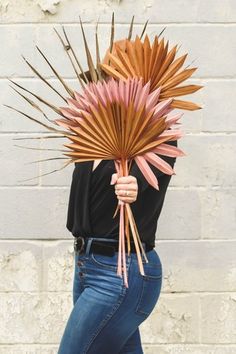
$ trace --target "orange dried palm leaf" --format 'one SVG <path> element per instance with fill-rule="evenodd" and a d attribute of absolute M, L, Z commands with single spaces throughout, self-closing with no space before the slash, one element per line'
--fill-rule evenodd
<path fill-rule="evenodd" d="M 117 80 L 124 80 L 130 77 L 142 77 L 144 81 L 144 84 L 150 81 L 152 91 L 158 88 L 161 88 L 160 100 L 170 97 L 174 98 L 179 96 L 191 94 L 203 87 L 199 85 L 186 85 L 184 90 L 178 89 L 178 85 L 189 78 L 197 68 L 191 68 L 180 71 L 188 55 L 186 54 L 176 59 L 177 50 L 177 46 L 175 46 L 169 50 L 169 46 L 162 37 L 161 41 L 156 35 L 151 46 L 151 44 L 147 35 L 145 37 L 143 43 L 137 35 L 134 41 L 128 39 L 124 40 L 120 40 L 114 43 L 112 52 L 106 54 L 101 65 L 103 71 Z M 194 104 L 190 105 L 183 104 L 183 109 L 192 110 L 197 109 L 200 107 Z"/>

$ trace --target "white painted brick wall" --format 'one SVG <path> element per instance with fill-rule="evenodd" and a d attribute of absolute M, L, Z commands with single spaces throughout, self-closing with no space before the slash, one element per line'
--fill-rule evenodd
<path fill-rule="evenodd" d="M 112 9 L 116 12 L 116 37 L 126 34 L 131 15 L 136 14 L 137 29 L 141 30 L 143 22 L 150 18 L 149 33 L 156 34 L 166 25 L 165 36 L 169 38 L 171 43 L 182 43 L 181 52 L 189 52 L 189 64 L 193 59 L 199 68 L 193 80 L 204 85 L 204 89 L 195 94 L 195 101 L 203 105 L 203 111 L 185 113 L 182 119 L 183 129 L 187 134 L 179 143 L 188 156 L 177 159 L 175 167 L 176 175 L 172 179 L 156 233 L 156 248 L 162 260 L 164 272 L 164 282 L 160 299 L 153 313 L 141 326 L 142 338 L 145 354 L 236 354 L 236 212 L 235 208 L 236 194 L 235 152 L 236 140 L 235 98 L 236 94 L 236 0 L 207 0 L 168 0 L 164 1 L 156 0 L 35 0 L 0 0 L 0 7 L 0 102 L 0 157 L 1 161 L 0 188 L 0 354 L 56 354 L 59 342 L 72 306 L 73 249 L 71 235 L 65 227 L 72 167 L 57 173 L 25 182 L 20 181 L 52 170 L 58 163 L 24 164 L 42 158 L 53 157 L 56 153 L 16 148 L 14 144 L 44 148 L 48 147 L 57 148 L 62 142 L 39 142 L 35 140 L 11 140 L 15 137 L 37 136 L 37 132 L 46 132 L 43 128 L 6 109 L 1 103 L 13 104 L 25 109 L 25 102 L 16 96 L 9 87 L 7 78 L 13 78 L 38 92 L 46 90 L 24 63 L 20 55 L 25 55 L 29 59 L 53 81 L 54 79 L 34 48 L 37 43 L 57 65 L 58 69 L 74 85 L 73 74 L 53 29 L 63 23 L 71 35 L 73 43 L 81 47 L 81 36 L 78 22 L 80 14 L 86 23 L 87 38 L 92 43 L 95 23 L 100 14 L 101 53 L 106 49 L 109 37 L 109 25 Z"/>

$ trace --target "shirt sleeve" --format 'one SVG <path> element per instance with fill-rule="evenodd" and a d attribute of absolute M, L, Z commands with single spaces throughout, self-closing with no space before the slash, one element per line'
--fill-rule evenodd
<path fill-rule="evenodd" d="M 143 175 L 136 163 L 135 160 L 133 160 L 129 175 L 136 177 L 138 185 L 138 189 L 139 193 L 144 191 L 149 187 L 147 186 L 151 187 L 151 186 Z M 169 157 L 164 155 L 160 155 L 161 158 L 165 161 L 173 168 L 176 160 L 176 157 Z M 149 165 L 155 175 L 157 179 L 161 176 L 165 174 L 165 173 L 161 171 L 157 168 L 151 164 L 149 162 Z M 177 140 L 173 140 L 175 141 L 169 141 L 165 143 L 178 147 L 177 146 Z"/>

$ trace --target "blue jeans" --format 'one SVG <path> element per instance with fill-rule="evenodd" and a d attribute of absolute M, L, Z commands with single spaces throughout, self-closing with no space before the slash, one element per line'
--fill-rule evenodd
<path fill-rule="evenodd" d="M 145 276 L 141 275 L 139 271 L 137 257 L 136 253 L 126 254 L 126 262 L 129 288 L 125 288 L 124 279 L 116 274 L 117 268 L 118 252 L 113 256 L 103 255 L 96 253 L 87 252 L 82 254 L 74 254 L 75 268 L 74 272 L 73 293 L 73 302 L 74 306 L 71 312 L 60 343 L 58 354 L 143 354 L 139 329 L 139 325 L 150 315 L 156 304 L 160 294 L 162 282 L 162 265 L 159 256 L 154 248 L 150 251 L 146 252 L 148 263 L 142 258 Z"/>

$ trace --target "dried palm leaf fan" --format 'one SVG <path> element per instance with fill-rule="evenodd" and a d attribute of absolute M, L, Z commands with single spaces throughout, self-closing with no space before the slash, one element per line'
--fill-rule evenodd
<path fill-rule="evenodd" d="M 173 54 L 168 54 L 164 66 L 163 61 L 168 51 L 166 47 L 163 55 L 157 54 L 161 51 L 149 51 L 147 36 L 143 45 L 144 50 L 133 51 L 132 55 L 143 55 L 144 61 L 138 57 L 132 60 L 139 61 L 140 67 L 144 66 L 138 75 L 131 69 L 129 61 L 127 61 L 131 75 L 126 75 L 127 71 L 118 63 L 121 57 L 126 59 L 127 48 L 133 45 L 131 40 L 133 25 L 132 19 L 127 40 L 123 41 L 125 44 L 123 52 L 114 43 L 114 13 L 112 17 L 111 35 L 108 58 L 101 66 L 97 32 L 95 36 L 96 44 L 96 56 L 97 62 L 95 67 L 85 36 L 81 21 L 81 26 L 88 66 L 88 70 L 84 71 L 77 57 L 64 28 L 63 27 L 64 38 L 55 30 L 73 67 L 76 76 L 82 88 L 82 93 L 73 90 L 58 73 L 52 64 L 37 46 L 37 49 L 65 90 L 63 95 L 24 58 L 25 62 L 42 81 L 59 96 L 66 107 L 59 107 L 26 88 L 11 80 L 14 85 L 13 89 L 34 108 L 42 114 L 43 118 L 54 125 L 61 126 L 65 129 L 60 130 L 37 119 L 22 111 L 8 105 L 7 106 L 58 135 L 31 137 L 27 139 L 62 138 L 68 138 L 72 144 L 62 144 L 71 150 L 56 149 L 68 157 L 59 157 L 42 160 L 67 159 L 66 163 L 59 169 L 40 175 L 41 176 L 55 172 L 64 168 L 71 163 L 101 159 L 114 159 L 117 172 L 121 176 L 128 175 L 132 161 L 135 161 L 149 184 L 158 190 L 158 182 L 151 168 L 149 163 L 167 174 L 174 174 L 173 168 L 157 155 L 162 155 L 175 157 L 185 155 L 182 151 L 176 147 L 169 145 L 167 141 L 179 139 L 183 134 L 174 126 L 179 125 L 180 114 L 170 114 L 177 103 L 173 98 L 180 93 L 173 89 L 178 83 L 175 73 L 180 66 L 173 62 Z M 141 257 L 141 251 L 147 263 L 146 256 L 141 243 L 129 203 L 119 203 L 115 215 L 120 207 L 119 249 L 117 274 L 124 277 L 125 285 L 128 286 L 125 259 L 125 236 L 128 242 L 128 254 L 130 251 L 130 226 L 136 249 L 140 272 L 144 275 Z M 151 79 L 148 75 L 147 68 L 150 69 L 150 62 L 153 68 L 157 66 L 167 81 L 163 80 Z M 40 103 L 47 106 L 52 110 L 55 119 L 50 119 L 39 104 Z M 196 109 L 197 106 L 182 103 L 181 109 Z M 181 75 L 181 82 L 190 76 L 185 73 L 183 79 Z M 28 93 L 32 98 L 27 97 L 22 91 Z M 138 47 L 142 46 L 141 35 Z M 175 79 L 170 83 L 173 74 Z M 119 70 L 123 71 L 119 78 Z M 170 86 L 165 87 L 166 81 Z M 15 138 L 15 140 L 28 138 Z M 116 58 L 116 53 L 121 56 Z M 158 75 L 157 69 L 154 75 Z M 157 86 L 162 82 L 163 86 Z M 43 150 L 54 150 L 52 149 L 39 149 Z M 149 66 L 145 65 L 149 61 Z"/>
<path fill-rule="evenodd" d="M 173 174 L 174 172 L 170 165 L 161 159 L 156 153 L 169 156 L 183 156 L 183 151 L 164 142 L 181 138 L 181 132 L 176 129 L 170 129 L 180 118 L 181 114 L 167 115 L 172 110 L 170 106 L 172 98 L 159 103 L 160 88 L 150 93 L 150 81 L 144 87 L 142 78 L 115 81 L 112 77 L 107 82 L 89 83 L 82 94 L 75 93 L 75 99 L 68 99 L 69 107 L 60 108 L 67 119 L 57 119 L 56 123 L 75 133 L 66 135 L 73 143 L 63 145 L 73 150 L 65 154 L 78 162 L 97 159 L 114 159 L 117 171 L 119 176 L 129 176 L 130 164 L 135 160 L 146 179 L 154 188 L 158 190 L 158 183 L 155 175 L 150 167 L 148 162 L 167 174 Z M 128 253 L 130 253 L 130 243 L 129 226 L 130 226 L 137 254 L 140 272 L 144 275 L 143 265 L 141 259 L 140 248 L 147 261 L 129 203 L 121 203 L 120 209 L 119 248 L 117 274 L 122 275 L 121 267 L 123 262 L 124 280 L 128 287 L 126 268 L 125 236 L 128 241 Z"/>
<path fill-rule="evenodd" d="M 195 72 L 197 68 L 186 68 L 180 71 L 186 59 L 187 54 L 175 59 L 177 51 L 177 44 L 169 52 L 169 42 L 165 43 L 164 39 L 160 39 L 156 35 L 152 45 L 151 44 L 148 36 L 146 35 L 143 43 L 137 34 L 135 40 L 125 39 L 113 42 L 112 52 L 108 50 L 101 65 L 102 70 L 116 79 L 125 79 L 133 77 L 142 77 L 146 84 L 149 80 L 151 92 L 161 86 L 160 101 L 169 98 L 173 98 L 193 93 L 203 87 L 199 85 L 195 85 L 177 86 L 191 76 Z M 191 102 L 174 99 L 171 105 L 174 108 L 178 108 L 188 110 L 196 110 L 201 107 Z"/>

